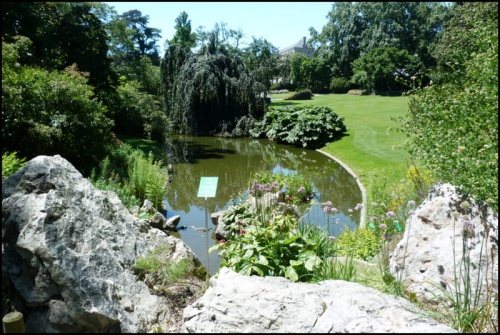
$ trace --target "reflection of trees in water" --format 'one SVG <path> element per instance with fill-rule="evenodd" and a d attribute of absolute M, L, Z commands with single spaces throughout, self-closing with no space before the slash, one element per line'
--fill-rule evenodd
<path fill-rule="evenodd" d="M 354 207 L 357 202 L 361 202 L 361 194 L 356 182 L 348 172 L 337 163 L 321 153 L 307 149 L 297 148 L 288 145 L 276 144 L 267 140 L 203 137 L 198 138 L 185 136 L 168 139 L 167 152 L 169 156 L 169 162 L 174 164 L 173 182 L 169 186 L 166 197 L 171 210 L 189 212 L 189 205 L 205 207 L 205 199 L 197 197 L 200 178 L 204 176 L 219 176 L 216 197 L 207 199 L 208 211 L 213 212 L 224 209 L 228 202 L 247 189 L 249 180 L 254 173 L 263 170 L 271 170 L 277 166 L 281 166 L 286 169 L 296 171 L 311 181 L 315 187 L 321 191 L 321 201 L 332 201 L 339 210 Z M 334 198 L 329 199 L 323 198 L 328 194 L 332 194 Z"/>

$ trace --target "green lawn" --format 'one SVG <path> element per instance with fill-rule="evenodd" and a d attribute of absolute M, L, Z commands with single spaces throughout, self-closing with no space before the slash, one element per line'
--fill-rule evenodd
<path fill-rule="evenodd" d="M 119 140 L 129 145 L 133 148 L 143 151 L 146 156 L 151 151 L 156 160 L 161 160 L 165 161 L 165 153 L 163 148 L 161 144 L 155 141 L 151 140 L 132 137 L 122 134 L 116 134 Z"/>
<path fill-rule="evenodd" d="M 408 108 L 408 97 L 402 96 L 395 97 L 383 96 L 359 96 L 344 94 L 335 94 L 315 95 L 312 100 L 304 100 L 286 101 L 282 99 L 295 93 L 291 92 L 286 94 L 273 94 L 270 107 L 283 107 L 287 105 L 302 105 L 325 106 L 329 107 L 344 118 L 344 122 L 348 129 L 347 135 L 340 140 L 327 145 L 322 150 L 338 158 L 350 167 L 359 177 L 364 186 L 368 189 L 370 187 L 368 177 L 371 173 L 382 174 L 387 177 L 389 184 L 397 183 L 404 178 L 409 162 L 409 155 L 402 149 L 392 149 L 403 144 L 406 138 L 403 134 L 394 130 L 399 124 L 390 117 L 407 114 Z"/>

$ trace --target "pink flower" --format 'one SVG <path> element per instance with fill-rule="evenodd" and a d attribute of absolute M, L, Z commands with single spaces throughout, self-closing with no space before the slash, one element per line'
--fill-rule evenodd
<path fill-rule="evenodd" d="M 395 217 L 395 213 L 393 211 L 389 211 L 385 214 L 389 217 Z"/>

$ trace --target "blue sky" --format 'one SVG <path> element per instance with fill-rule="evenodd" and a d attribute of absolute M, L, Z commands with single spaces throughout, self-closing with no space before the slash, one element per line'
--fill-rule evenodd
<path fill-rule="evenodd" d="M 213 29 L 215 24 L 224 22 L 229 29 L 241 29 L 245 35 L 244 42 L 251 43 L 251 37 L 264 38 L 277 48 L 282 49 L 296 43 L 304 37 L 309 38 L 309 27 L 314 27 L 319 33 L 328 21 L 326 16 L 331 10 L 333 2 L 104 2 L 114 7 L 118 14 L 131 10 L 136 9 L 149 16 L 149 26 L 160 29 L 162 38 L 159 44 L 162 54 L 164 41 L 173 37 L 175 20 L 182 11 L 186 12 L 191 23 L 193 33 L 200 26 L 204 26 L 204 30 L 208 31 Z"/>

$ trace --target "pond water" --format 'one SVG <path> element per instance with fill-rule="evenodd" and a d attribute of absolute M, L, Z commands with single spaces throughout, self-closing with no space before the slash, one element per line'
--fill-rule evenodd
<path fill-rule="evenodd" d="M 166 207 L 166 217 L 170 218 L 176 215 L 181 217 L 178 227 L 188 227 L 173 233 L 188 245 L 212 275 L 218 271 L 221 260 L 216 251 L 208 254 L 206 250 L 218 242 L 215 236 L 215 228 L 210 219 L 211 213 L 227 209 L 231 205 L 244 199 L 248 184 L 255 172 L 264 171 L 291 173 L 298 173 L 312 182 L 315 195 L 310 204 L 301 206 L 303 216 L 302 223 L 314 224 L 329 230 L 330 235 L 337 236 L 345 229 L 355 229 L 359 221 L 359 212 L 353 210 L 356 204 L 362 202 L 361 192 L 353 176 L 335 161 L 318 151 L 294 147 L 289 145 L 277 144 L 265 139 L 202 137 L 194 137 L 177 135 L 169 138 L 166 150 L 169 163 L 173 163 L 173 171 L 164 202 Z M 197 197 L 201 177 L 218 177 L 216 192 L 214 197 Z M 338 212 L 334 215 L 326 215 L 321 204 L 330 200 Z"/>

